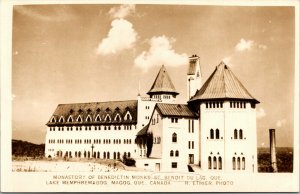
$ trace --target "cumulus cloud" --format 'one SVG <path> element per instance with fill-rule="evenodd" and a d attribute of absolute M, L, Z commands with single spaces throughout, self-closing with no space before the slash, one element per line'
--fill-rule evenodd
<path fill-rule="evenodd" d="M 266 116 L 265 110 L 262 108 L 260 108 L 256 110 L 256 116 L 258 119 L 262 118 Z"/>
<path fill-rule="evenodd" d="M 282 120 L 278 120 L 276 123 L 276 126 L 279 128 L 283 126 L 286 122 L 286 119 L 280 119 Z"/>
<path fill-rule="evenodd" d="M 150 47 L 148 51 L 144 51 L 137 57 L 136 58 L 134 62 L 135 66 L 136 66 L 146 71 L 150 68 L 154 66 L 160 66 L 163 64 L 169 66 L 178 66 L 188 64 L 188 58 L 187 54 L 178 54 L 173 50 L 172 45 L 176 40 L 175 39 L 171 39 L 165 36 L 160 36 L 158 37 L 152 37 L 150 41 L 149 40 Z"/>
<path fill-rule="evenodd" d="M 122 50 L 132 48 L 137 38 L 137 33 L 134 29 L 132 23 L 124 19 L 114 19 L 111 24 L 111 28 L 108 33 L 107 37 L 102 40 L 99 44 L 97 49 L 97 53 L 100 54 L 105 55 L 110 54 L 114 54 Z"/>
<path fill-rule="evenodd" d="M 125 18 L 125 17 L 134 13 L 135 13 L 135 5 L 133 4 L 125 4 L 118 7 L 114 7 L 109 10 L 108 14 L 113 18 Z"/>
<path fill-rule="evenodd" d="M 234 65 L 231 63 L 231 57 L 226 57 L 221 60 L 227 65 L 231 67 Z"/>
<path fill-rule="evenodd" d="M 240 40 L 235 47 L 236 50 L 239 51 L 251 50 L 252 46 L 253 48 L 254 42 L 253 40 L 246 40 L 242 38 L 241 40 L 240 38 Z"/>

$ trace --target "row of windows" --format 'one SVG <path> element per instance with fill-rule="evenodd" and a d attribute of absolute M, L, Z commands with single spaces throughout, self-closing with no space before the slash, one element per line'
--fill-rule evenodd
<path fill-rule="evenodd" d="M 171 118 L 171 123 L 178 123 L 178 118 Z"/>
<path fill-rule="evenodd" d="M 210 139 L 220 139 L 220 133 L 219 129 L 213 130 L 215 129 L 210 129 Z"/>
<path fill-rule="evenodd" d="M 233 170 L 245 170 L 245 157 L 242 157 L 242 161 L 241 163 L 241 158 L 239 157 L 233 157 L 232 160 Z"/>
<path fill-rule="evenodd" d="M 124 117 L 123 120 L 132 120 L 132 116 L 131 115 L 128 111 Z M 114 119 L 114 121 L 120 122 L 122 119 L 119 113 L 117 113 Z M 104 121 L 109 122 L 112 120 L 110 115 L 108 114 L 107 114 L 104 119 Z M 94 121 L 96 122 L 100 122 L 101 120 L 101 118 L 99 114 L 95 117 Z M 92 117 L 89 115 L 88 115 L 85 121 L 88 122 L 92 122 Z M 81 115 L 79 115 L 76 120 L 76 122 L 83 122 Z M 61 116 L 58 121 L 60 123 L 66 122 L 63 116 Z M 66 121 L 70 123 L 75 121 L 74 120 L 72 116 L 68 116 L 70 117 Z M 55 123 L 56 121 L 55 117 L 54 116 L 51 120 L 51 122 Z"/>
<path fill-rule="evenodd" d="M 220 139 L 220 132 L 219 129 L 213 130 L 215 129 L 210 129 L 210 139 Z M 235 129 L 234 132 L 234 139 L 243 139 L 243 130 L 241 129 L 239 130 Z M 224 138 L 222 137 L 221 137 L 222 140 Z"/>
<path fill-rule="evenodd" d="M 239 130 L 235 129 L 234 132 L 234 139 L 243 139 L 243 130 L 241 129 Z"/>
<path fill-rule="evenodd" d="M 175 157 L 179 157 L 179 151 L 177 149 L 175 152 Z M 174 151 L 172 149 L 170 152 L 170 156 L 173 157 L 174 155 Z"/>
<path fill-rule="evenodd" d="M 146 106 L 145 109 L 149 110 L 150 108 L 150 106 Z"/>
<path fill-rule="evenodd" d="M 60 131 L 64 131 L 66 128 L 66 131 L 73 131 L 73 129 L 77 131 L 82 131 L 83 128 L 86 131 L 91 131 L 92 127 L 93 126 L 77 126 L 75 127 L 57 127 L 57 130 Z M 109 130 L 113 129 L 116 130 L 120 130 L 122 129 L 121 125 L 117 126 L 96 126 L 95 125 L 94 130 L 101 130 L 101 128 L 104 130 Z M 132 128 L 132 126 L 130 125 L 123 125 L 124 130 L 131 130 Z M 56 127 L 50 127 L 49 130 L 51 131 L 55 131 Z"/>
<path fill-rule="evenodd" d="M 208 158 L 208 169 L 216 169 L 214 170 L 218 169 L 221 170 L 222 168 L 222 159 L 219 155 L 218 160 L 217 162 L 217 157 L 215 156 L 211 157 L 210 155 Z"/>
<path fill-rule="evenodd" d="M 72 158 L 74 156 L 76 158 L 82 158 L 80 157 L 87 158 L 96 158 L 111 159 L 110 157 L 110 152 L 103 152 L 101 157 L 101 155 L 99 151 L 97 152 L 93 152 L 93 154 L 92 156 L 92 152 L 88 151 L 80 152 L 82 151 L 76 151 L 72 153 L 71 151 L 66 151 L 63 155 L 63 152 L 61 151 L 57 151 L 56 156 L 59 157 Z M 120 159 L 120 152 L 113 152 L 113 157 L 112 159 Z M 131 157 L 131 153 L 129 152 L 125 152 L 124 151 L 123 156 L 127 157 Z"/>
<path fill-rule="evenodd" d="M 245 110 L 246 106 L 246 102 L 230 102 L 230 108 L 244 108 Z"/>
<path fill-rule="evenodd" d="M 151 121 L 152 121 L 152 125 L 155 125 L 155 123 L 159 123 L 159 114 L 157 114 L 157 118 L 155 119 L 153 115 L 153 117 Z"/>
<path fill-rule="evenodd" d="M 145 119 L 150 119 L 150 116 L 145 116 Z"/>
<path fill-rule="evenodd" d="M 121 139 L 113 139 L 112 141 L 109 139 L 104 139 L 103 142 L 103 144 L 111 144 L 111 141 L 114 144 L 121 144 Z M 76 144 L 82 144 L 82 141 L 85 144 L 91 144 L 92 142 L 92 140 L 90 139 L 84 139 L 83 141 L 80 139 L 75 139 L 74 142 Z M 123 142 L 125 144 L 131 144 L 132 142 L 132 140 L 130 139 L 124 139 Z M 95 144 L 101 144 L 101 139 L 94 139 L 93 142 Z M 57 144 L 62 144 L 64 143 L 64 139 L 58 139 L 56 140 Z M 71 139 L 66 139 L 66 144 L 72 144 L 73 142 L 73 140 Z M 49 139 L 49 144 L 55 144 L 55 139 Z"/>
<path fill-rule="evenodd" d="M 206 102 L 206 108 L 223 108 L 223 102 Z"/>
<path fill-rule="evenodd" d="M 189 141 L 188 144 L 188 148 L 190 149 L 194 149 L 194 141 Z"/>

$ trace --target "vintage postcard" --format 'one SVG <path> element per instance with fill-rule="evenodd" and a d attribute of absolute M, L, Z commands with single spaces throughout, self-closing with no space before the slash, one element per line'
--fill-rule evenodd
<path fill-rule="evenodd" d="M 52 1 L 36 2 L 3 0 L 1 7 L 1 191 L 104 192 L 110 191 L 175 192 L 299 192 L 299 1 L 163 1 Z"/>

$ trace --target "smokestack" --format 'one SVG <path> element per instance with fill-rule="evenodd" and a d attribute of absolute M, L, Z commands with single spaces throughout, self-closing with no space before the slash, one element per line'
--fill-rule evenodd
<path fill-rule="evenodd" d="M 271 166 L 272 172 L 278 172 L 277 166 L 276 155 L 276 143 L 275 139 L 276 141 L 275 134 L 275 129 L 269 129 L 270 143 L 270 152 Z"/>

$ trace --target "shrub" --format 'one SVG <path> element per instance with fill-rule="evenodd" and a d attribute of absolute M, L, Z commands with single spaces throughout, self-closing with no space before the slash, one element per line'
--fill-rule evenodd
<path fill-rule="evenodd" d="M 135 166 L 136 161 L 135 160 L 131 158 L 127 158 L 126 156 L 123 156 L 123 163 L 127 166 Z"/>

